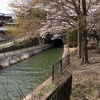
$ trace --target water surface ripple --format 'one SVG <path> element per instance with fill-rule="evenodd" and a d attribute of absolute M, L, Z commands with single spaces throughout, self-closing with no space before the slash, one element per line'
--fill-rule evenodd
<path fill-rule="evenodd" d="M 12 67 L 5 68 L 7 69 L 0 70 L 0 100 L 22 100 L 23 96 L 23 95 L 27 95 L 28 94 L 35 88 L 40 84 L 45 81 L 49 76 L 50 78 L 52 68 L 51 66 L 57 61 L 61 58 L 63 49 L 61 48 L 54 48 L 47 50 L 32 57 L 28 59 L 11 66 Z"/>

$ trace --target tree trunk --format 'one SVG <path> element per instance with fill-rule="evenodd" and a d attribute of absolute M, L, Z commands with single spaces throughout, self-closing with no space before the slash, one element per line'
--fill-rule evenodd
<path fill-rule="evenodd" d="M 85 30 L 83 30 L 82 39 L 82 64 L 87 64 L 88 62 L 88 56 L 87 43 L 87 31 Z"/>
<path fill-rule="evenodd" d="M 87 64 L 88 62 L 88 57 L 87 44 L 87 32 L 86 27 L 87 29 L 86 20 L 86 14 L 87 16 L 86 7 L 86 0 L 82 0 L 82 7 L 83 13 L 82 24 L 83 28 L 82 26 L 83 29 L 81 30 L 83 30 L 82 35 L 82 64 Z"/>
<path fill-rule="evenodd" d="M 78 57 L 81 58 L 81 46 L 82 44 L 81 39 L 82 41 L 81 36 L 81 32 L 79 28 L 78 33 Z"/>
<path fill-rule="evenodd" d="M 81 20 L 81 16 L 78 16 L 78 30 L 77 28 L 78 32 L 78 57 L 81 58 L 81 54 L 82 50 L 81 51 L 82 45 L 82 33 L 81 24 L 82 24 Z"/>
<path fill-rule="evenodd" d="M 77 36 L 78 34 L 78 58 L 82 58 L 81 57 L 82 49 L 81 51 L 82 47 L 82 34 L 81 29 L 82 25 L 80 24 L 82 23 L 81 20 L 82 22 L 81 18 L 82 12 L 80 10 L 81 2 L 82 1 L 78 0 L 78 5 L 79 3 L 78 7 L 79 11 L 78 18 L 78 27 L 77 32 L 78 30 L 77 34 L 78 32 Z"/>

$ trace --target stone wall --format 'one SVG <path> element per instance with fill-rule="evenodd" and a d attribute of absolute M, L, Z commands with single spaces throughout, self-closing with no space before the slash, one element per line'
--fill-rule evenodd
<path fill-rule="evenodd" d="M 39 47 L 32 50 L 23 52 L 21 53 L 8 56 L 9 57 L 0 58 L 0 69 L 2 69 L 14 64 L 28 58 L 34 55 L 47 49 L 51 47 L 49 46 L 41 46 L 43 47 Z"/>
<path fill-rule="evenodd" d="M 5 48 L 0 49 L 0 53 L 6 52 L 10 51 L 17 50 L 30 47 L 33 46 L 39 45 L 38 39 L 35 38 L 30 41 L 26 41 L 25 43 L 19 43 L 17 44 L 15 43 L 16 44 Z M 5 43 L 5 45 L 6 45 L 6 44 Z"/>

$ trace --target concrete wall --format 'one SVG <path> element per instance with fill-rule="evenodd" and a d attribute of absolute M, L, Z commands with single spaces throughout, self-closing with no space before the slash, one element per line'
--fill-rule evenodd
<path fill-rule="evenodd" d="M 21 49 L 26 48 L 33 46 L 39 45 L 38 39 L 35 38 L 30 41 L 26 41 L 26 43 L 20 43 L 16 44 L 16 42 L 14 45 L 4 48 L 0 49 L 0 53 L 2 53 L 12 51 Z M 5 43 L 5 45 L 6 45 L 6 44 Z"/>
<path fill-rule="evenodd" d="M 5 68 L 16 63 L 28 58 L 34 55 L 47 49 L 51 47 L 49 46 L 41 46 L 43 47 L 39 47 L 35 49 L 28 51 L 17 54 L 12 55 L 4 58 L 0 58 L 0 69 Z"/>

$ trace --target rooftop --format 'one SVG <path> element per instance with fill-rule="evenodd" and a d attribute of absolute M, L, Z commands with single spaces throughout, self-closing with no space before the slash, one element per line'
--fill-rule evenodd
<path fill-rule="evenodd" d="M 3 16 L 5 14 L 1 13 L 0 12 L 0 16 Z"/>
<path fill-rule="evenodd" d="M 0 31 L 7 31 L 7 28 L 3 27 L 0 27 Z"/>
<path fill-rule="evenodd" d="M 9 14 L 4 14 L 5 17 L 11 17 L 13 15 Z"/>
<path fill-rule="evenodd" d="M 9 17 L 13 16 L 10 14 L 8 14 L 0 13 L 0 16 Z"/>

